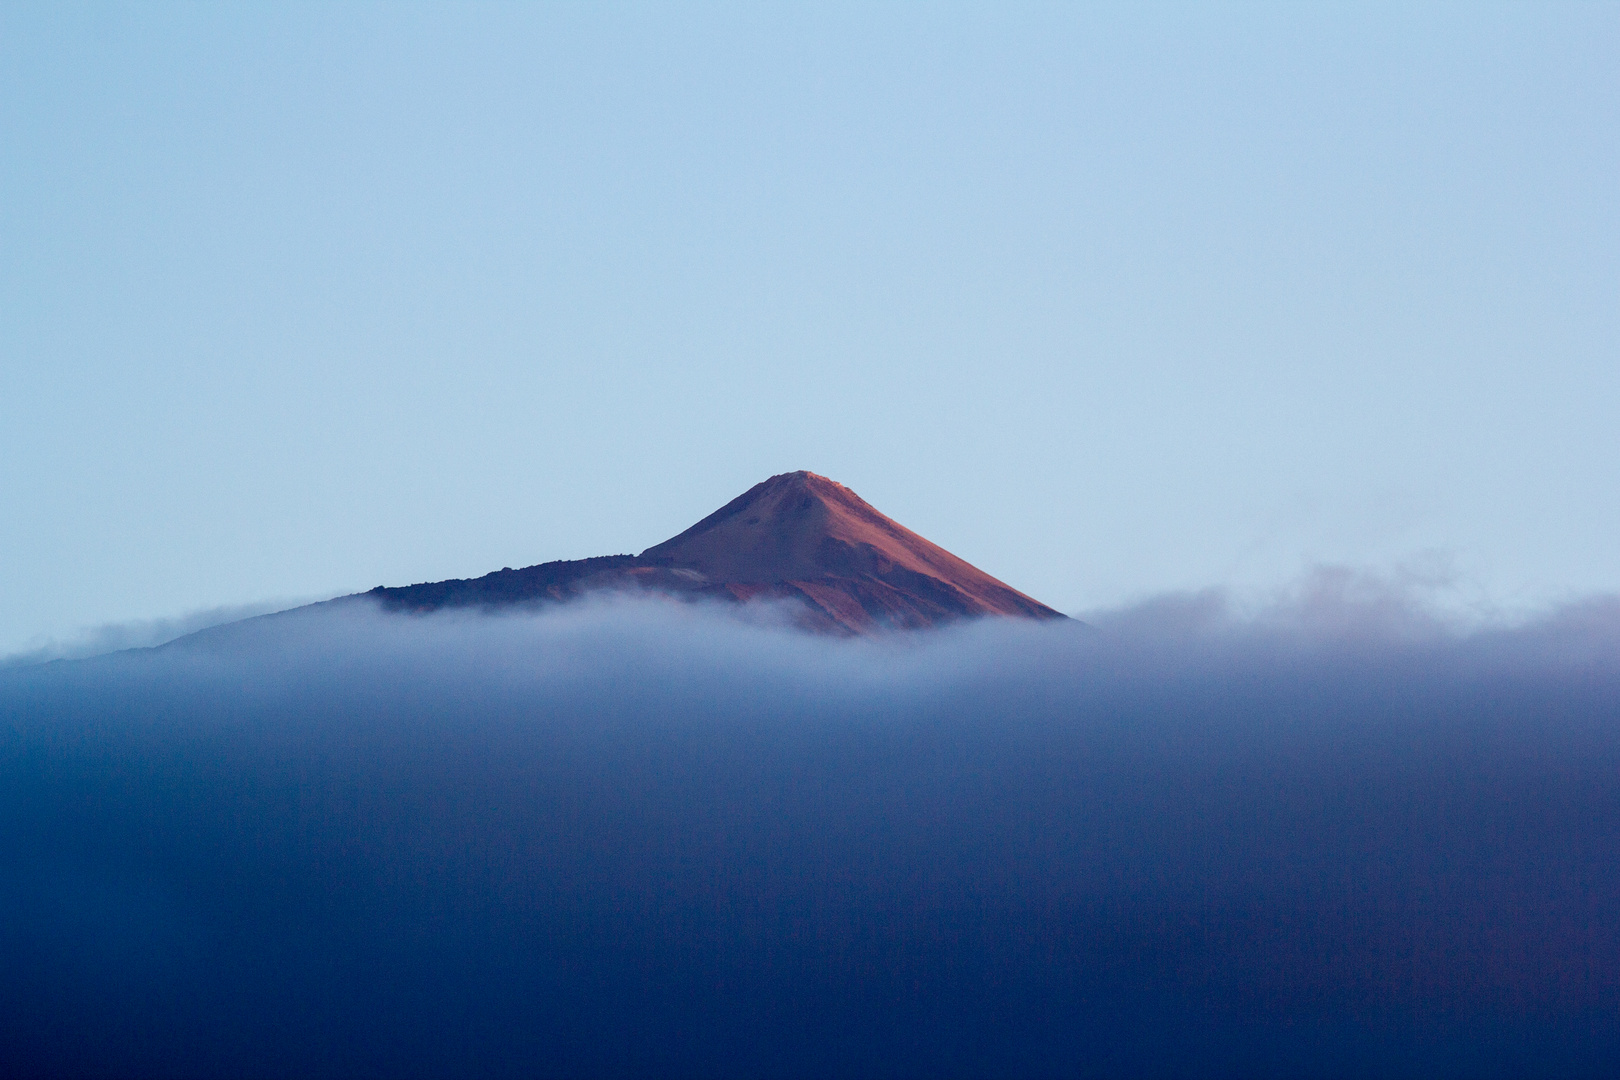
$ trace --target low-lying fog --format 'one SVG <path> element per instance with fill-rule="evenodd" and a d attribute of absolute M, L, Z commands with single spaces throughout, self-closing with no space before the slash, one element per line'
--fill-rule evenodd
<path fill-rule="evenodd" d="M 1620 603 L 1596 600 L 1514 629 L 1454 633 L 1391 597 L 1332 595 L 1238 619 L 1211 598 L 1166 598 L 1085 626 L 986 622 L 949 631 L 852 641 L 807 637 L 755 614 L 620 599 L 535 615 L 398 617 L 344 604 L 217 629 L 158 649 L 0 672 L 0 1072 L 141 1075 L 1322 1075 L 1569 1075 L 1620 1062 Z"/>

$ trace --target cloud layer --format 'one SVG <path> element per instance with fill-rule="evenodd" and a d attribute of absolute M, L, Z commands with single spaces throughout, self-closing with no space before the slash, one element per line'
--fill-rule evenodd
<path fill-rule="evenodd" d="M 849 642 L 809 638 L 759 618 L 672 604 L 611 602 L 542 615 L 387 617 L 354 603 L 219 628 L 160 649 L 0 673 L 0 1063 L 15 1074 L 960 1075 L 1564 1074 L 1602 1069 L 1620 1046 L 1620 604 L 1596 600 L 1515 629 L 1455 635 L 1392 595 L 1319 587 L 1261 615 L 1237 620 L 1216 596 L 1167 598 L 1076 627 L 989 622 L 946 632 Z"/>
<path fill-rule="evenodd" d="M 60 659 L 83 659 L 121 650 L 154 647 L 206 628 L 254 617 L 293 606 L 286 602 L 219 607 L 197 611 L 177 617 L 101 624 L 62 638 L 37 640 L 21 650 L 0 656 L 0 669 L 29 666 Z"/>

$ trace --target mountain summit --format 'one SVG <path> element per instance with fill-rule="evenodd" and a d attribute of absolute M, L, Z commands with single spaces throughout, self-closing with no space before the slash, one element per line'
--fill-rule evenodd
<path fill-rule="evenodd" d="M 1062 614 L 1015 590 L 883 515 L 846 487 L 812 472 L 780 474 L 760 483 L 678 535 L 635 556 L 624 555 L 542 564 L 519 570 L 503 570 L 478 578 L 372 590 L 369 594 L 391 610 L 429 611 L 452 606 L 490 606 L 566 600 L 601 589 L 640 589 L 738 602 L 768 598 L 802 602 L 804 625 L 827 632 L 853 634 L 887 627 L 914 628 L 938 625 L 966 617 L 993 615 L 1060 620 Z"/>

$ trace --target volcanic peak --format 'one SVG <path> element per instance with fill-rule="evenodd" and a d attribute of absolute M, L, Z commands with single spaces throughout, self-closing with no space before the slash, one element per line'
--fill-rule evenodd
<path fill-rule="evenodd" d="M 777 475 L 760 483 L 678 535 L 635 556 L 612 556 L 500 571 L 480 578 L 371 590 L 386 607 L 423 611 L 449 606 L 498 606 L 522 602 L 563 601 L 600 588 L 635 588 L 739 602 L 763 597 L 801 602 L 806 627 L 840 634 L 861 633 L 884 627 L 923 627 L 974 616 L 999 615 L 1049 619 L 1065 616 L 1010 587 L 886 517 L 846 487 L 818 474 L 802 471 Z"/>
<path fill-rule="evenodd" d="M 643 552 L 640 558 L 699 570 L 711 579 L 752 583 L 772 583 L 852 570 L 840 545 L 868 544 L 905 549 L 909 538 L 933 547 L 881 514 L 847 488 L 815 473 L 802 471 L 772 476 L 678 535 Z"/>

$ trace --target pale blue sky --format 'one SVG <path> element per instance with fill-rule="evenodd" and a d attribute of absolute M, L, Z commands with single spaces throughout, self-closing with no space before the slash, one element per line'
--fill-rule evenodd
<path fill-rule="evenodd" d="M 66 6 L 0 8 L 0 653 L 95 624 L 282 597 L 303 598 L 651 546 L 770 474 L 805 467 L 843 481 L 887 513 L 1042 600 L 1071 612 L 1185 587 L 1269 588 L 1319 563 L 1450 568 L 1465 596 L 1513 609 L 1620 587 L 1620 8 L 1613 6 L 1030 6 Z"/>

